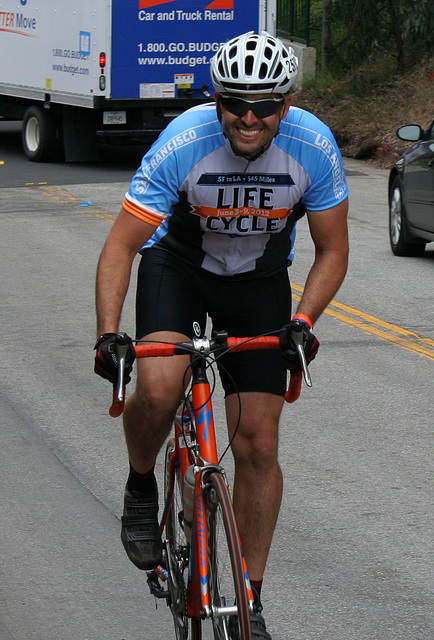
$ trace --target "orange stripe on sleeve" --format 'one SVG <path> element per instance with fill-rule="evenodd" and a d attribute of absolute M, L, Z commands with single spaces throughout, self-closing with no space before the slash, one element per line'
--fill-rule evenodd
<path fill-rule="evenodd" d="M 160 225 L 164 218 L 160 215 L 154 213 L 139 206 L 127 199 L 125 199 L 123 203 L 123 207 L 127 212 L 149 224 L 156 227 Z"/>

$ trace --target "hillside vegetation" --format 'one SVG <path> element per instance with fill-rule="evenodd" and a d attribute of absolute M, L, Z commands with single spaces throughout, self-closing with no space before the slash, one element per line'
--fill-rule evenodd
<path fill-rule="evenodd" d="M 396 137 L 396 129 L 403 124 L 419 124 L 426 129 L 434 119 L 434 58 L 429 58 L 404 74 L 396 75 L 394 62 L 386 56 L 382 56 L 366 63 L 342 78 L 337 79 L 327 74 L 320 74 L 293 96 L 293 104 L 312 112 L 325 122 L 332 129 L 343 155 L 364 159 L 372 159 L 380 166 L 388 169 L 408 145 Z"/>

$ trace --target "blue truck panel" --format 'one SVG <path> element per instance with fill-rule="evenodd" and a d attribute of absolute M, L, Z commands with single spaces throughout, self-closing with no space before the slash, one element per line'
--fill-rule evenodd
<path fill-rule="evenodd" d="M 190 0 L 113 0 L 112 31 L 111 98 L 172 98 L 181 96 L 190 91 L 200 92 L 204 84 L 212 89 L 209 72 L 209 61 L 221 43 L 235 36 L 250 30 L 258 31 L 260 3 L 249 0 L 219 0 L 194 2 Z"/>

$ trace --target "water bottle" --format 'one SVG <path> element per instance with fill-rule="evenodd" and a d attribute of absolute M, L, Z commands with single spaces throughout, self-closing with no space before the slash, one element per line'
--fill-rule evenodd
<path fill-rule="evenodd" d="M 189 544 L 191 540 L 194 507 L 195 489 L 195 478 L 194 465 L 190 465 L 187 469 L 184 478 L 183 498 L 184 504 L 184 530 L 186 539 Z"/>

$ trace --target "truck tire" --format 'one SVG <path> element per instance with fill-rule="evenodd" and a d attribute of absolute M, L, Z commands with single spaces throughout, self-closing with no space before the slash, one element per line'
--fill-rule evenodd
<path fill-rule="evenodd" d="M 57 151 L 56 127 L 54 118 L 51 112 L 38 106 L 33 106 L 27 109 L 23 122 L 22 131 L 22 144 L 26 155 L 29 160 L 35 162 L 48 162 L 54 159 Z"/>

